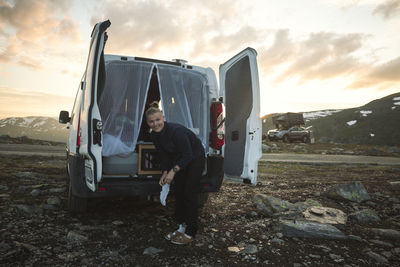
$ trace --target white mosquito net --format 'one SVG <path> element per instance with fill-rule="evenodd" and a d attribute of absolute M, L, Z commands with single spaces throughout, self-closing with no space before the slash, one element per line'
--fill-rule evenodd
<path fill-rule="evenodd" d="M 202 142 L 204 148 L 207 148 L 208 140 L 207 128 L 208 120 L 208 90 L 207 79 L 201 73 L 175 66 L 158 64 L 157 68 L 163 112 L 166 117 L 167 122 L 174 122 L 179 123 L 192 130 Z"/>
<path fill-rule="evenodd" d="M 103 123 L 103 144 L 102 155 L 106 157 L 117 155 L 126 155 L 134 152 L 141 126 L 148 92 L 153 68 L 157 68 L 158 79 L 162 108 L 167 121 L 179 123 L 192 130 L 202 142 L 204 147 L 207 148 L 208 140 L 207 128 L 209 115 L 208 98 L 208 87 L 206 77 L 197 72 L 170 65 L 131 61 L 111 61 L 106 64 L 106 81 L 104 90 L 99 102 L 99 106 Z"/>
<path fill-rule="evenodd" d="M 129 62 L 111 61 L 106 64 L 106 78 L 105 87 L 102 95 L 99 104 L 103 125 L 103 143 L 102 156 L 122 155 L 132 153 L 135 149 L 136 144 L 139 133 L 146 101 L 147 93 L 154 65 L 150 63 L 136 62 Z"/>

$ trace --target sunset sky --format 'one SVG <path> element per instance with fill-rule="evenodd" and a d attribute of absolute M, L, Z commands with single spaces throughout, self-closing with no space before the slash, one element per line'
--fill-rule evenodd
<path fill-rule="evenodd" d="M 96 22 L 109 19 L 112 23 L 108 31 L 109 38 L 105 49 L 105 53 L 154 58 L 168 60 L 179 58 L 187 60 L 189 64 L 213 67 L 218 77 L 218 66 L 249 45 L 257 50 L 261 93 L 261 115 L 276 112 L 294 112 L 355 107 L 365 104 L 370 101 L 400 91 L 400 0 L 202 0 L 113 1 L 19 0 L 0 0 L 0 118 L 15 116 L 58 116 L 60 109 L 71 111 L 76 91 L 85 68 L 92 28 Z"/>

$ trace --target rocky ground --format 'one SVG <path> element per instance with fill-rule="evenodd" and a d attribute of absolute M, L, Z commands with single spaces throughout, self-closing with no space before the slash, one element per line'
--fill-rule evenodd
<path fill-rule="evenodd" d="M 374 265 L 393 266 L 400 265 L 400 167 L 339 165 L 310 165 L 274 163 L 260 166 L 257 186 L 225 182 L 220 192 L 211 194 L 207 203 L 201 211 L 199 234 L 194 242 L 186 246 L 175 246 L 162 238 L 165 233 L 175 228 L 172 219 L 174 201 L 170 196 L 166 207 L 161 206 L 159 202 L 140 198 L 92 200 L 89 204 L 89 213 L 82 215 L 72 215 L 67 210 L 67 182 L 65 174 L 65 162 L 63 158 L 40 157 L 0 156 L 0 237 L 0 265 L 5 266 L 116 266 L 260 266 L 264 265 L 279 266 L 362 266 Z"/>

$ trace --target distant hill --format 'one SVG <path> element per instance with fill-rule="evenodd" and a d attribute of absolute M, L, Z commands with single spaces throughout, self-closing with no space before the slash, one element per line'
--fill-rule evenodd
<path fill-rule="evenodd" d="M 56 118 L 48 117 L 10 117 L 12 118 L 0 119 L 0 135 L 7 135 L 11 137 L 20 137 L 25 136 L 31 139 L 43 140 L 57 142 L 66 142 L 68 134 L 67 126 L 64 124 L 60 124 Z"/>
<path fill-rule="evenodd" d="M 311 129 L 317 142 L 353 143 L 356 144 L 393 145 L 400 145 L 400 93 L 396 93 L 373 101 L 361 107 L 339 110 L 326 110 L 302 113 L 307 127 L 312 125 Z M 270 114 L 263 117 L 263 133 L 276 127 L 272 123 L 271 117 L 278 114 Z"/>
<path fill-rule="evenodd" d="M 303 113 L 304 119 L 307 127 L 310 126 L 315 138 L 317 142 L 351 143 L 356 144 L 387 145 L 400 145 L 400 93 L 396 93 L 380 99 L 375 100 L 361 107 L 339 110 L 323 110 Z M 56 118 L 48 117 L 14 117 L 0 120 L 0 136 L 5 135 L 12 137 L 19 137 L 26 136 L 27 138 L 57 142 L 66 142 L 68 134 L 67 124 L 60 124 Z M 276 128 L 272 123 L 272 117 L 280 114 L 278 113 L 265 115 L 262 119 L 263 123 L 263 133 L 265 133 L 270 129 Z"/>

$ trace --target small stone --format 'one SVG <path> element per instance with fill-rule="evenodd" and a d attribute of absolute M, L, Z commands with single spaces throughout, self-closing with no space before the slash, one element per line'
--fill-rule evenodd
<path fill-rule="evenodd" d="M 324 245 L 316 245 L 315 247 L 322 249 L 323 251 L 327 253 L 331 251 L 332 249 Z"/>
<path fill-rule="evenodd" d="M 284 240 L 278 238 L 274 238 L 270 241 L 273 245 L 274 244 L 280 245 L 284 243 Z"/>
<path fill-rule="evenodd" d="M 40 195 L 41 194 L 41 190 L 39 189 L 33 189 L 30 193 L 31 196 L 36 197 Z"/>
<path fill-rule="evenodd" d="M 8 250 L 11 248 L 8 244 L 3 241 L 0 243 L 0 251 L 3 252 L 7 251 Z"/>
<path fill-rule="evenodd" d="M 52 205 L 60 205 L 61 203 L 61 199 L 58 197 L 51 197 L 47 199 L 47 204 Z"/>
<path fill-rule="evenodd" d="M 8 191 L 7 190 L 9 189 L 8 186 L 0 185 L 0 190 Z"/>
<path fill-rule="evenodd" d="M 113 221 L 112 224 L 118 226 L 125 224 L 121 221 L 117 220 L 115 221 Z"/>
<path fill-rule="evenodd" d="M 34 206 L 30 206 L 23 204 L 20 204 L 16 205 L 17 208 L 22 211 L 26 213 L 26 214 L 30 214 L 30 215 L 34 213 L 42 213 L 42 209 L 38 208 L 40 207 Z"/>
<path fill-rule="evenodd" d="M 348 235 L 347 238 L 351 240 L 359 241 L 360 242 L 364 241 L 361 237 L 353 235 Z"/>
<path fill-rule="evenodd" d="M 383 251 L 385 252 L 381 252 L 382 255 L 387 258 L 391 258 L 392 257 L 392 253 L 388 251 Z"/>
<path fill-rule="evenodd" d="M 262 153 L 269 153 L 271 151 L 271 147 L 267 145 L 263 144 L 262 147 Z"/>
<path fill-rule="evenodd" d="M 396 204 L 400 203 L 400 200 L 399 199 L 395 197 L 392 197 L 388 199 L 390 201 L 394 203 L 398 203 Z"/>
<path fill-rule="evenodd" d="M 241 253 L 246 254 L 254 254 L 258 252 L 258 249 L 256 245 L 249 245 L 245 247 L 241 252 Z"/>
<path fill-rule="evenodd" d="M 121 237 L 120 236 L 118 232 L 114 230 L 112 233 L 113 237 L 117 238 Z"/>
<path fill-rule="evenodd" d="M 395 187 L 400 186 L 400 181 L 393 181 L 388 183 L 392 184 L 391 185 Z"/>
<path fill-rule="evenodd" d="M 309 254 L 309 257 L 315 259 L 319 259 L 322 257 L 319 255 Z"/>
<path fill-rule="evenodd" d="M 149 247 L 145 249 L 143 253 L 143 255 L 148 255 L 153 256 L 164 251 L 163 249 L 158 249 L 153 247 Z"/>
<path fill-rule="evenodd" d="M 240 252 L 240 249 L 237 247 L 228 247 L 228 251 L 238 253 L 236 252 Z"/>
<path fill-rule="evenodd" d="M 227 237 L 230 237 L 231 235 L 232 234 L 228 231 L 225 232 L 225 233 Z"/>
<path fill-rule="evenodd" d="M 277 233 L 276 234 L 277 239 L 278 238 L 282 238 L 283 236 L 283 234 L 279 232 Z"/>
<path fill-rule="evenodd" d="M 82 235 L 74 231 L 69 231 L 67 235 L 67 239 L 73 241 L 80 242 L 89 240 L 88 239 L 88 237 Z"/>
<path fill-rule="evenodd" d="M 338 263 L 341 262 L 345 261 L 344 260 L 340 255 L 338 255 L 330 253 L 329 256 L 331 259 Z"/>
<path fill-rule="evenodd" d="M 66 188 L 53 188 L 48 190 L 50 191 L 48 192 L 53 193 L 62 193 L 66 191 Z"/>
<path fill-rule="evenodd" d="M 254 211 L 251 211 L 250 215 L 254 217 L 257 217 L 258 215 L 258 213 Z"/>
<path fill-rule="evenodd" d="M 53 205 L 47 204 L 42 204 L 41 207 L 45 210 L 54 210 L 57 208 Z"/>
<path fill-rule="evenodd" d="M 368 256 L 376 261 L 376 262 L 381 263 L 388 263 L 388 260 L 384 257 L 374 252 L 371 251 L 367 253 Z"/>
<path fill-rule="evenodd" d="M 370 240 L 370 242 L 380 246 L 388 247 L 392 248 L 393 246 L 391 243 L 382 241 L 380 240 Z"/>
<path fill-rule="evenodd" d="M 397 247 L 393 249 L 393 253 L 396 254 L 400 254 L 400 248 Z"/>
<path fill-rule="evenodd" d="M 0 198 L 8 198 L 11 196 L 8 194 L 0 194 Z"/>
<path fill-rule="evenodd" d="M 293 263 L 293 267 L 301 267 L 302 265 L 303 264 L 297 263 Z"/>

